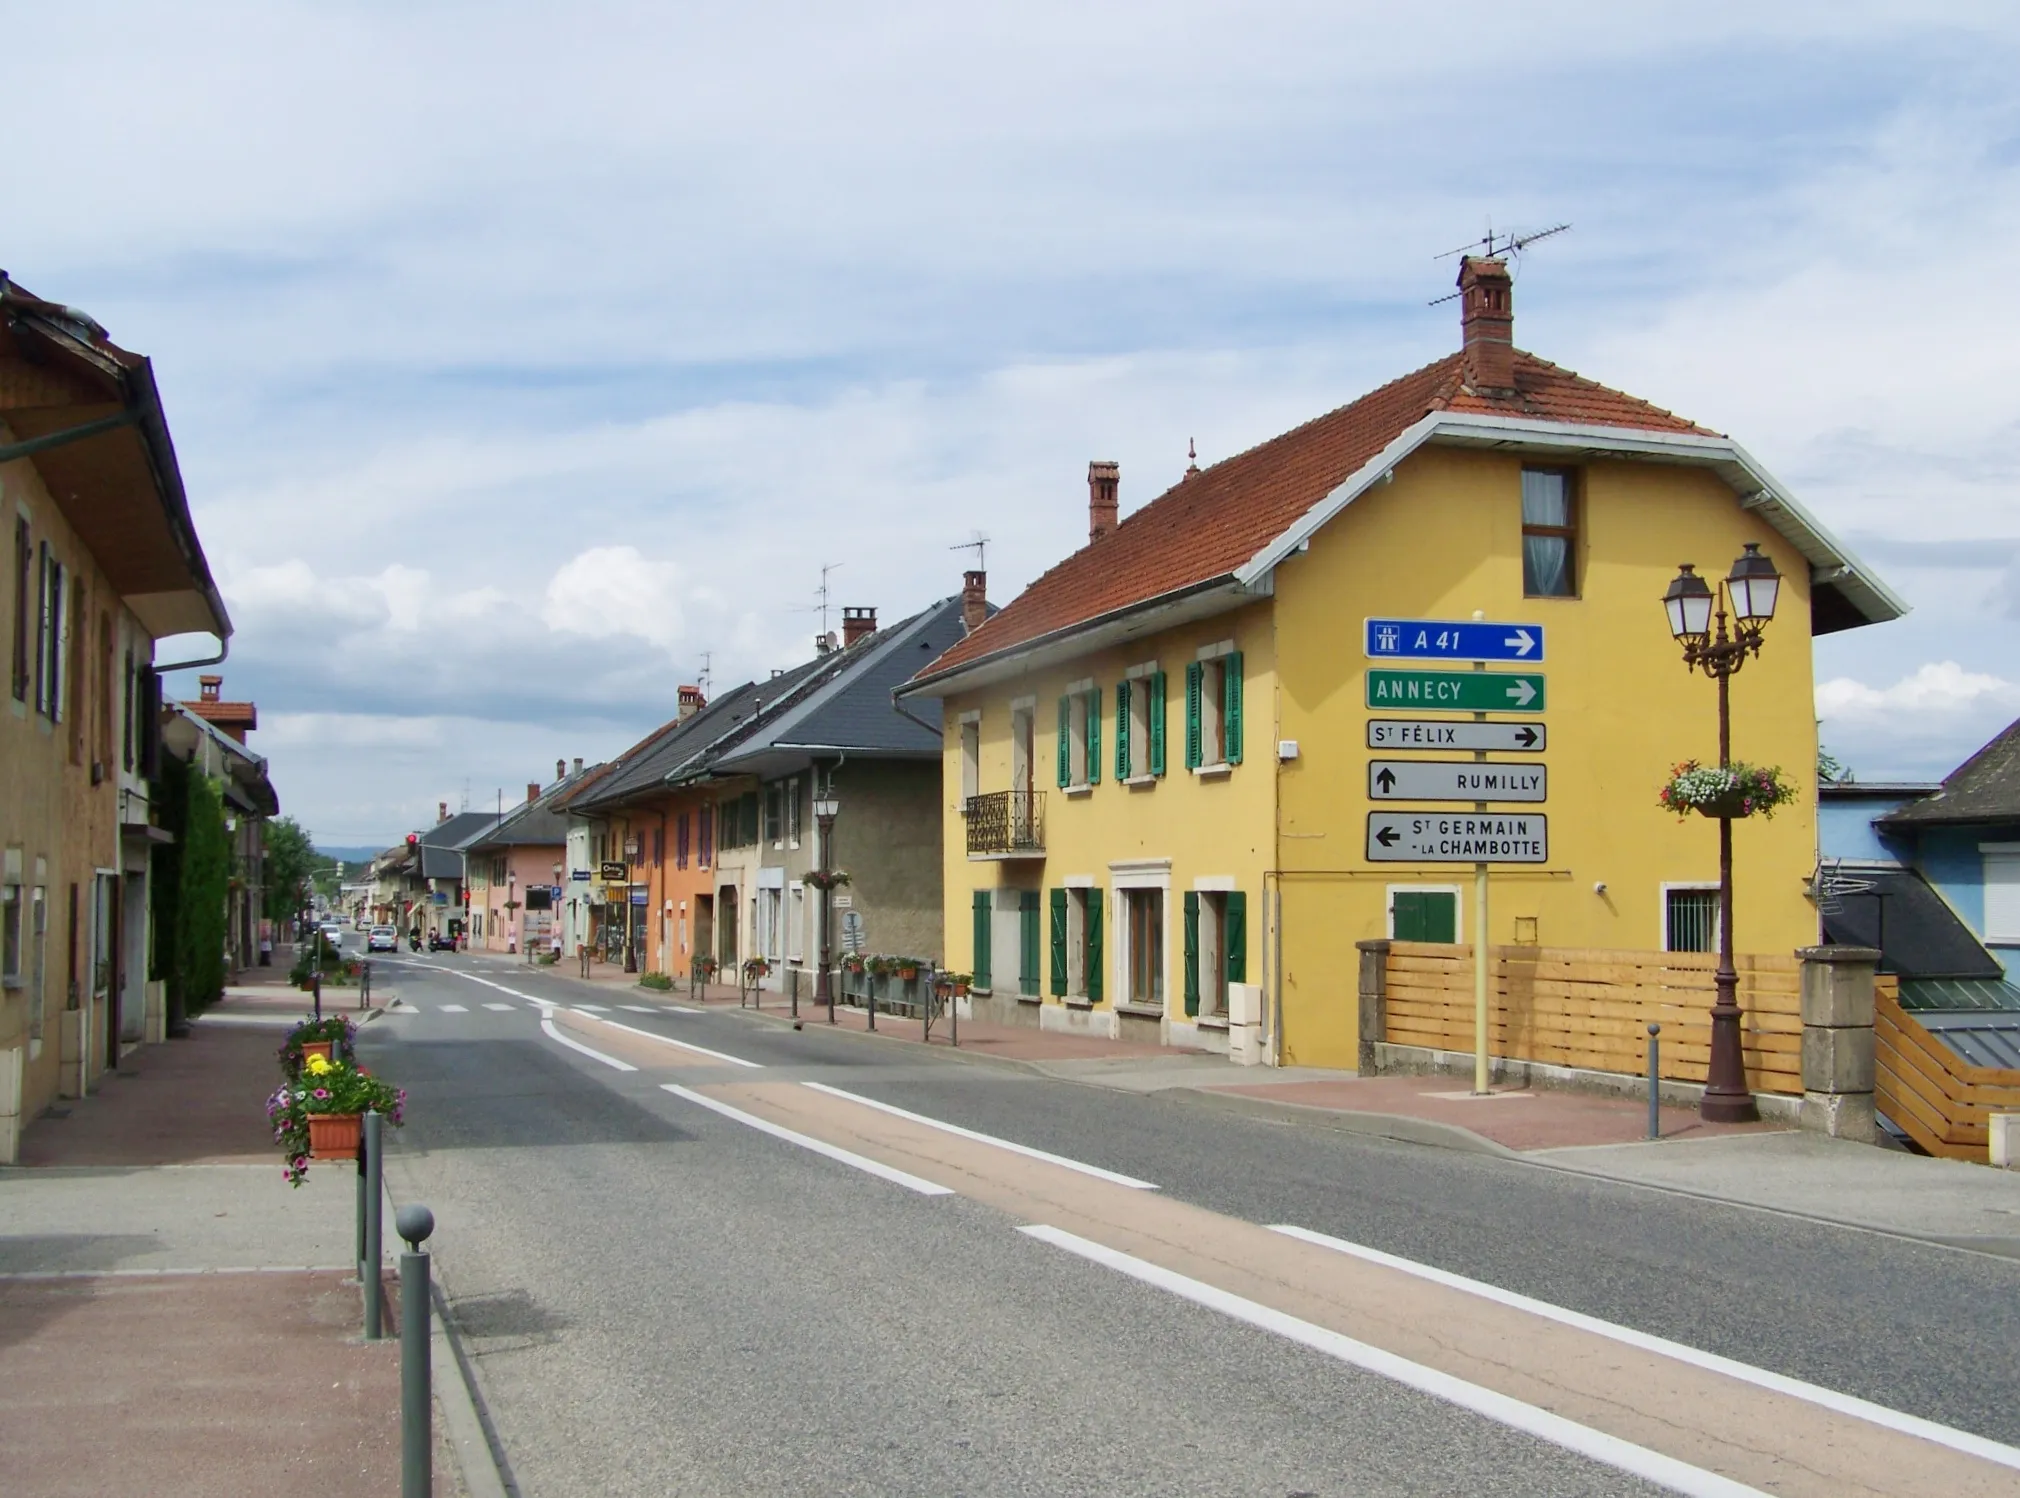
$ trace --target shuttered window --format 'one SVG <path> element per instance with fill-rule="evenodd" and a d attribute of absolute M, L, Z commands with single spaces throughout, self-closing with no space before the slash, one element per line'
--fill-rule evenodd
<path fill-rule="evenodd" d="M 972 936 L 972 981 L 975 987 L 986 989 L 991 986 L 992 933 L 991 928 L 991 897 L 988 890 L 973 891 Z"/>
<path fill-rule="evenodd" d="M 1183 900 L 1183 925 L 1184 1012 L 1189 1017 L 1197 1017 L 1200 1008 L 1199 959 L 1200 895 L 1195 891 L 1186 891 Z"/>
<path fill-rule="evenodd" d="M 1050 890 L 1050 990 L 1054 996 L 1064 996 L 1067 991 L 1067 959 L 1068 893 L 1063 887 Z"/>
<path fill-rule="evenodd" d="M 1040 926 L 1039 897 L 1037 890 L 1019 891 L 1019 913 L 1020 955 L 1019 992 L 1026 997 L 1038 997 L 1040 989 Z"/>

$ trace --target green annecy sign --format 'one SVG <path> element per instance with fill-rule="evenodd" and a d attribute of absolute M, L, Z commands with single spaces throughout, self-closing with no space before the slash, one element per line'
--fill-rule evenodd
<path fill-rule="evenodd" d="M 1539 713 L 1545 710 L 1545 679 L 1542 673 L 1392 669 L 1370 669 L 1366 674 L 1366 705 L 1371 708 L 1510 713 Z"/>

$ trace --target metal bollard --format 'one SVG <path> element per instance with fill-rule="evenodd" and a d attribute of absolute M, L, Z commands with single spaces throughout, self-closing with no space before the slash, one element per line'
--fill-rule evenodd
<path fill-rule="evenodd" d="M 1659 1043 L 1660 1023 L 1649 1023 L 1647 1027 L 1648 1041 L 1648 1112 L 1647 1137 L 1652 1140 L 1660 1138 L 1661 1134 L 1659 1107 Z"/>
<path fill-rule="evenodd" d="M 363 1118 L 362 1143 L 365 1180 L 363 1265 L 360 1278 L 365 1292 L 364 1335 L 367 1341 L 376 1341 L 383 1337 L 381 1268 L 382 1259 L 383 1163 L 383 1117 L 377 1111 L 368 1111 Z"/>
<path fill-rule="evenodd" d="M 421 1246 L 435 1228 L 433 1214 L 423 1205 L 411 1204 L 401 1207 L 396 1216 L 396 1228 L 409 1247 L 401 1256 L 401 1342 L 402 1498 L 432 1498 L 432 1436 L 430 1259 Z"/>
<path fill-rule="evenodd" d="M 322 1017 L 321 975 L 319 970 L 314 970 L 312 974 L 312 991 L 314 1007 L 314 1016 L 319 1022 Z"/>
<path fill-rule="evenodd" d="M 873 974 L 866 986 L 867 1026 L 868 1030 L 872 1031 L 876 1030 L 876 995 L 875 978 Z"/>

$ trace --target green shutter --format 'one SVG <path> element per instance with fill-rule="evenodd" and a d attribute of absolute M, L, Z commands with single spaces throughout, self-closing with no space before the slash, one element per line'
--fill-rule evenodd
<path fill-rule="evenodd" d="M 1086 912 L 1086 995 L 1092 1002 L 1100 1003 L 1104 995 L 1103 921 L 1104 895 L 1099 889 L 1087 891 Z"/>
<path fill-rule="evenodd" d="M 1225 951 L 1225 977 L 1231 983 L 1246 983 L 1246 892 L 1233 891 L 1224 896 L 1225 928 L 1223 939 Z"/>
<path fill-rule="evenodd" d="M 1199 894 L 1188 890 L 1184 895 L 1183 911 L 1184 927 L 1184 1007 L 1187 1017 L 1198 1016 L 1200 1000 L 1198 967 L 1199 947 Z"/>
<path fill-rule="evenodd" d="M 1094 687 L 1085 694 L 1087 709 L 1085 759 L 1087 770 L 1087 784 L 1097 784 L 1101 778 L 1100 746 L 1103 693 L 1099 687 Z"/>
<path fill-rule="evenodd" d="M 1187 666 L 1186 687 L 1186 733 L 1185 766 L 1189 770 L 1198 768 L 1202 761 L 1202 695 L 1203 665 L 1196 661 Z"/>
<path fill-rule="evenodd" d="M 1228 764 L 1241 764 L 1243 755 L 1243 655 L 1237 650 L 1223 658 L 1223 725 L 1224 757 Z"/>
<path fill-rule="evenodd" d="M 1019 989 L 1021 994 L 1028 997 L 1037 997 L 1039 993 L 1039 904 L 1037 890 L 1019 892 L 1020 948 Z"/>
<path fill-rule="evenodd" d="M 1118 783 L 1127 780 L 1132 774 L 1131 745 L 1132 684 L 1125 680 L 1118 683 L 1116 689 L 1116 749 L 1115 772 Z"/>
<path fill-rule="evenodd" d="M 987 890 L 975 890 L 973 894 L 973 947 L 971 959 L 973 984 L 981 988 L 990 988 L 991 952 L 991 896 Z"/>
<path fill-rule="evenodd" d="M 1152 674 L 1148 681 L 1149 773 L 1154 776 L 1162 776 L 1165 772 L 1166 677 L 1162 670 Z"/>
<path fill-rule="evenodd" d="M 1050 890 L 1050 916 L 1051 992 L 1056 996 L 1064 996 L 1067 990 L 1067 891 L 1061 887 Z"/>
<path fill-rule="evenodd" d="M 1456 940 L 1456 898 L 1450 891 L 1411 891 L 1398 890 L 1392 896 L 1392 931 L 1394 940 L 1450 944 Z"/>
<path fill-rule="evenodd" d="M 1071 783 L 1070 734 L 1070 698 L 1062 696 L 1058 701 L 1057 750 L 1057 783 L 1060 788 L 1067 788 Z"/>

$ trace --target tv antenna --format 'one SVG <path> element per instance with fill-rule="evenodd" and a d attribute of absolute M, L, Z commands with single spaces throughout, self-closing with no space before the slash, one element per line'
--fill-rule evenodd
<path fill-rule="evenodd" d="M 828 614 L 831 607 L 829 578 L 829 574 L 846 564 L 840 563 L 825 564 L 820 568 L 821 580 L 815 592 L 818 602 L 806 611 L 817 611 L 821 614 L 820 635 L 824 637 L 828 632 Z"/>
<path fill-rule="evenodd" d="M 698 686 L 705 702 L 710 697 L 712 676 L 711 669 L 713 652 L 705 651 L 700 654 L 702 663 L 698 678 Z"/>
<path fill-rule="evenodd" d="M 974 550 L 976 554 L 976 570 L 986 572 L 986 548 L 990 541 L 989 537 L 978 529 L 974 534 L 974 539 L 969 542 L 956 544 L 947 548 L 951 550 Z"/>
<path fill-rule="evenodd" d="M 1542 230 L 1524 234 L 1514 233 L 1498 234 L 1491 228 L 1491 220 L 1484 237 L 1434 256 L 1439 260 L 1478 252 L 1484 259 L 1517 256 L 1531 244 L 1571 229 L 1571 223 L 1561 223 Z M 1427 305 L 1434 306 L 1456 299 L 1461 294 L 1455 291 L 1430 301 Z"/>

